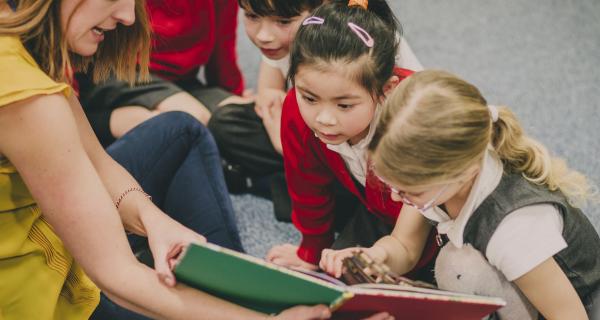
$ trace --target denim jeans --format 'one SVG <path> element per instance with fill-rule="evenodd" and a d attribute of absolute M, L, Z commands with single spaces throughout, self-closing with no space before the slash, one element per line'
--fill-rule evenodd
<path fill-rule="evenodd" d="M 233 210 L 224 180 L 217 147 L 209 131 L 193 117 L 183 112 L 169 112 L 157 116 L 139 125 L 108 147 L 107 152 L 131 174 L 148 194 L 152 196 L 152 201 L 171 217 L 189 228 L 206 237 L 209 242 L 240 251 L 242 247 L 235 222 Z M 91 319 L 146 319 L 113 303 L 103 295 L 100 304 Z M 134 250 L 144 246 L 147 239 L 137 236 L 129 236 L 129 240 Z"/>

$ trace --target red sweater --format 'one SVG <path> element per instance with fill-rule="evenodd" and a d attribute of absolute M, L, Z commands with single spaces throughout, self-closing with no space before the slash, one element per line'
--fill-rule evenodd
<path fill-rule="evenodd" d="M 367 208 L 371 212 L 390 225 L 394 225 L 403 203 L 392 201 L 390 197 L 390 189 L 378 180 L 372 171 L 367 172 L 366 185 L 363 194 L 357 187 L 341 156 L 337 153 L 327 148 L 326 144 L 320 141 L 303 121 L 299 110 L 294 87 L 289 92 L 284 102 L 282 115 L 281 134 L 284 158 L 284 164 L 288 189 L 292 202 L 292 220 L 296 227 L 302 234 L 302 240 L 297 253 L 300 258 L 312 264 L 318 264 L 322 250 L 330 247 L 334 239 L 334 233 L 332 226 L 334 219 L 333 209 L 335 205 L 332 184 L 336 179 L 358 198 Z M 437 249 L 431 236 L 429 241 L 418 264 L 415 269 L 422 267 L 433 258 Z M 396 68 L 395 72 L 402 80 L 413 72 L 412 71 Z"/>
<path fill-rule="evenodd" d="M 209 86 L 218 86 L 236 94 L 241 94 L 243 90 L 243 79 L 237 63 L 236 48 L 236 35 L 238 4 L 236 0 L 147 0 L 147 8 L 150 16 L 153 32 L 153 38 L 150 67 L 151 72 L 163 78 L 174 81 L 195 77 L 199 70 L 200 66 L 205 66 L 206 81 Z"/>

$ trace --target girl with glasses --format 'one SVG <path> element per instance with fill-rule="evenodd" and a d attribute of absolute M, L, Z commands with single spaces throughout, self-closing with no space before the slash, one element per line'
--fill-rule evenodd
<path fill-rule="evenodd" d="M 563 160 L 551 157 L 545 147 L 526 135 L 512 112 L 505 107 L 490 106 L 476 87 L 453 75 L 442 71 L 424 71 L 412 75 L 401 83 L 386 101 L 370 147 L 375 174 L 392 188 L 391 199 L 405 202 L 393 233 L 377 241 L 372 247 L 364 249 L 373 259 L 386 263 L 395 271 L 401 274 L 411 269 L 420 253 L 426 235 L 434 225 L 440 234 L 445 234 L 449 241 L 441 250 L 436 265 L 436 279 L 440 288 L 481 294 L 489 290 L 490 282 L 482 279 L 499 279 L 507 301 L 518 300 L 499 311 L 500 316 L 510 314 L 510 319 L 587 319 L 594 307 L 594 299 L 600 290 L 600 237 L 579 207 L 591 194 L 591 188 L 583 175 L 568 168 Z M 340 275 L 342 259 L 358 248 L 324 252 L 320 266 L 330 273 Z M 467 260 L 464 277 L 472 279 L 472 283 L 444 277 L 444 272 L 465 261 L 459 261 L 466 251 L 480 257 Z M 513 309 L 522 307 L 523 313 L 517 315 Z"/>

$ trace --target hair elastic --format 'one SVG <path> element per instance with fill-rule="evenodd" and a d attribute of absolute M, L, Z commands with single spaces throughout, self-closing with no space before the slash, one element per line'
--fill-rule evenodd
<path fill-rule="evenodd" d="M 490 115 L 491 118 L 493 123 L 497 122 L 499 115 L 498 108 L 494 105 L 487 105 Z"/>
<path fill-rule="evenodd" d="M 372 48 L 374 45 L 374 40 L 368 32 L 359 26 L 349 21 L 348 25 L 353 32 L 362 40 L 367 47 Z"/>
<path fill-rule="evenodd" d="M 368 0 L 349 0 L 348 7 L 359 6 L 366 10 L 368 10 Z"/>
<path fill-rule="evenodd" d="M 322 24 L 324 23 L 324 19 L 320 17 L 314 16 L 312 16 L 305 19 L 302 24 L 303 26 L 313 24 Z"/>

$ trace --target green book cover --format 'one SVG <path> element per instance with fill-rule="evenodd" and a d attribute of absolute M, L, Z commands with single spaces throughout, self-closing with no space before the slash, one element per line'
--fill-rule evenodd
<path fill-rule="evenodd" d="M 277 313 L 292 306 L 301 304 L 306 305 L 325 304 L 334 308 L 353 296 L 345 289 L 301 273 L 281 267 L 257 258 L 231 250 L 207 243 L 199 245 L 192 244 L 188 247 L 175 267 L 174 272 L 178 281 L 190 286 L 212 294 L 221 298 L 257 311 L 268 313 Z"/>

